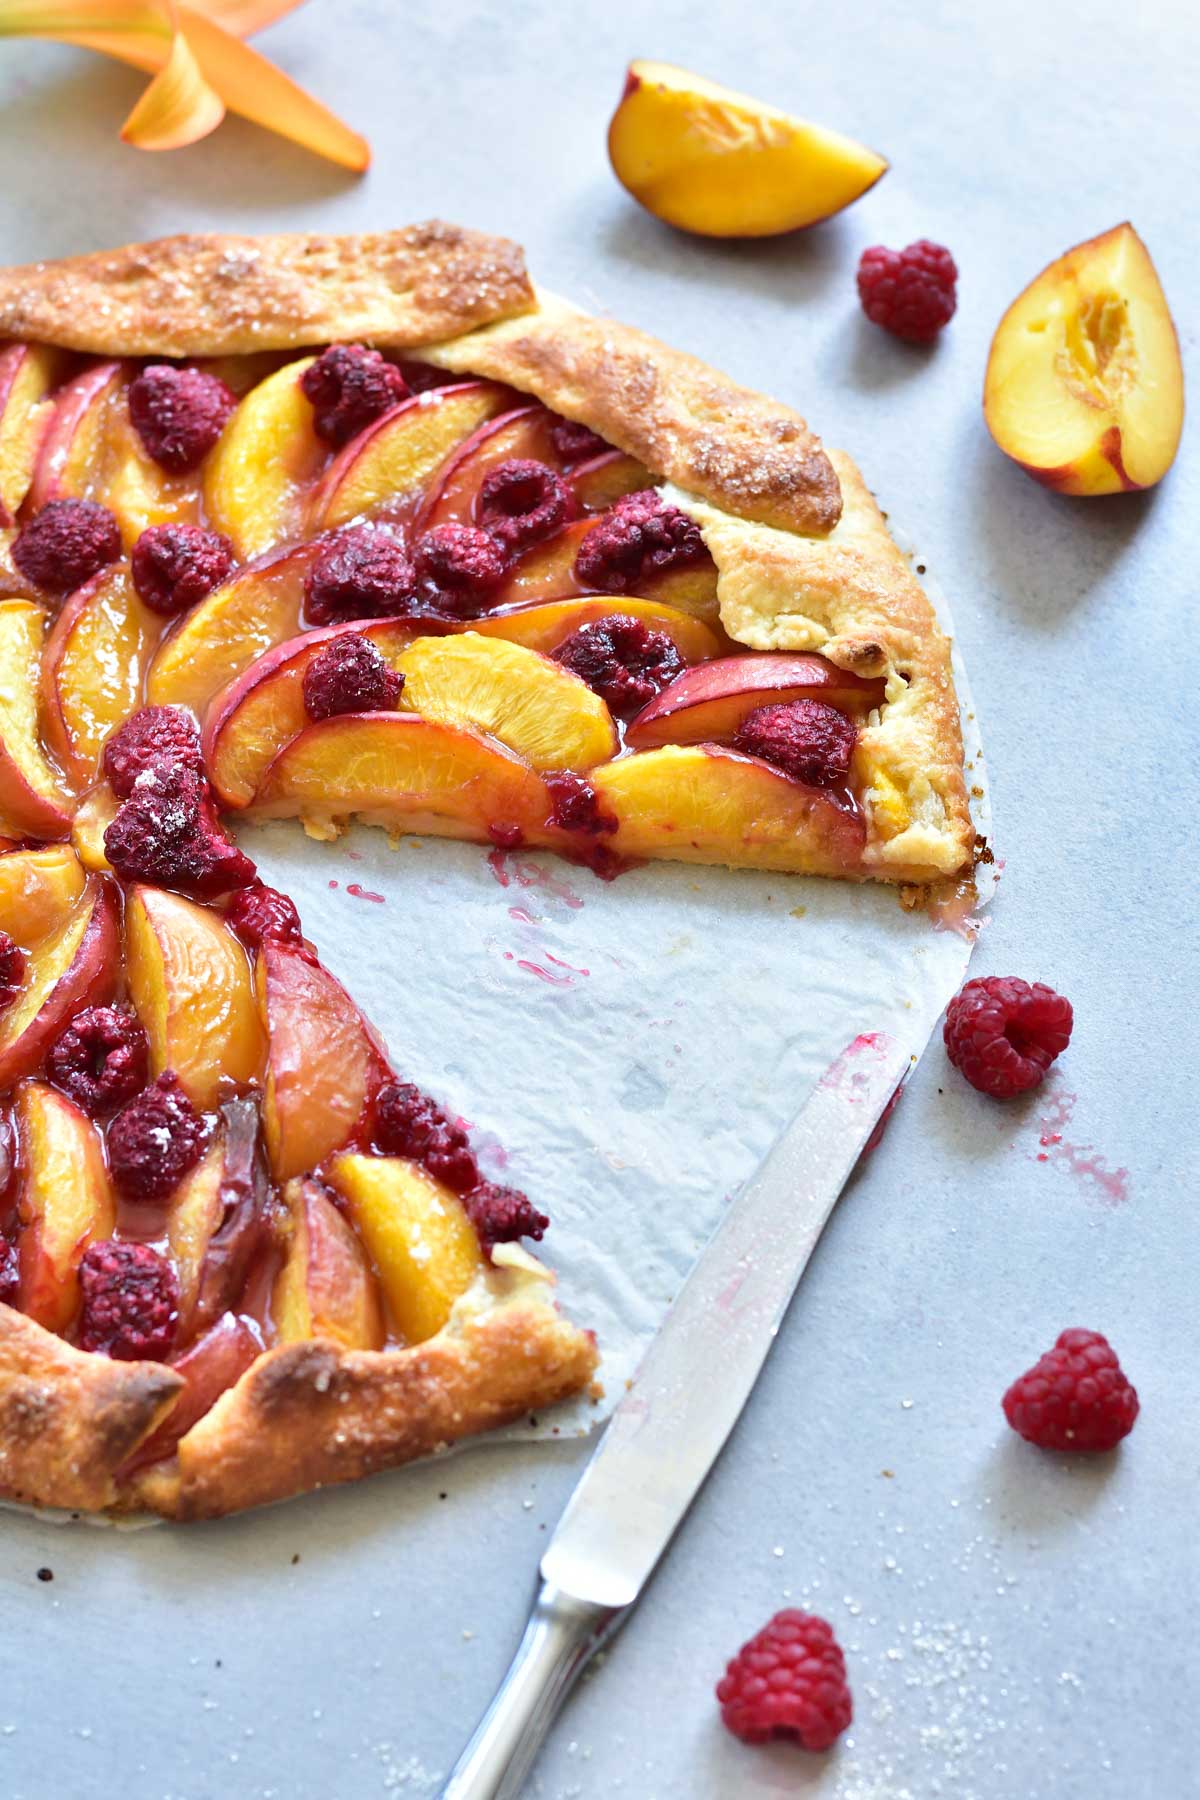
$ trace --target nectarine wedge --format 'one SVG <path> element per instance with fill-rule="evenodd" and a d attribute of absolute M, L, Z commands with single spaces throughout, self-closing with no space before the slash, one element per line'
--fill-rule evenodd
<path fill-rule="evenodd" d="M 616 449 L 599 455 L 575 467 L 567 479 L 584 514 L 603 512 L 627 494 L 642 491 L 655 485 L 653 476 L 637 459 Z"/>
<path fill-rule="evenodd" d="M 92 876 L 71 912 L 31 953 L 22 989 L 0 1019 L 0 1090 L 37 1069 L 56 1037 L 79 1011 L 109 999 L 115 988 L 119 971 L 119 928 L 116 886 L 101 877 Z"/>
<path fill-rule="evenodd" d="M 605 812 L 619 820 L 619 831 L 605 841 L 621 856 L 726 864 L 730 866 L 840 876 L 858 872 L 865 835 L 861 814 L 848 801 L 800 784 L 760 760 L 715 746 L 670 746 L 639 752 L 592 772 L 591 779 Z"/>
<path fill-rule="evenodd" d="M 544 543 L 534 546 L 513 564 L 493 599 L 494 606 L 512 606 L 575 596 L 585 591 L 575 573 L 574 564 L 583 537 L 597 521 L 589 516 L 571 522 Z"/>
<path fill-rule="evenodd" d="M 152 526 L 168 523 L 194 523 L 199 517 L 201 490 L 198 474 L 171 475 L 150 457 L 129 415 L 128 386 L 122 381 L 114 388 L 105 421 L 92 497 L 109 507 L 118 520 L 126 553 L 130 552 L 142 532 Z"/>
<path fill-rule="evenodd" d="M 246 951 L 215 912 L 163 889 L 137 885 L 127 896 L 125 916 L 127 974 L 131 999 L 149 1039 L 152 1075 L 172 1069 L 199 1110 L 213 1110 L 227 1084 L 244 1085 L 258 1076 L 262 1060 L 263 1038 Z"/>
<path fill-rule="evenodd" d="M 574 598 L 521 605 L 494 612 L 472 623 L 472 629 L 482 635 L 499 637 L 549 656 L 582 625 L 617 615 L 636 618 L 652 629 L 670 636 L 686 663 L 696 664 L 721 655 L 722 641 L 704 622 L 685 612 L 655 602 L 621 596 L 575 597 Z"/>
<path fill-rule="evenodd" d="M 313 428 L 313 410 L 300 385 L 301 377 L 315 359 L 310 356 L 291 361 L 252 388 L 240 402 L 207 459 L 204 472 L 204 503 L 210 524 L 230 538 L 240 558 L 253 558 L 292 535 L 299 524 L 303 495 L 327 460 L 328 452 Z"/>
<path fill-rule="evenodd" d="M 0 855 L 0 929 L 8 933 L 26 951 L 64 923 L 83 891 L 85 874 L 74 850 L 65 844 L 38 850 L 14 849 Z"/>
<path fill-rule="evenodd" d="M 19 1299 L 22 1310 L 50 1331 L 63 1332 L 79 1305 L 78 1266 L 89 1243 L 111 1236 L 116 1215 L 99 1132 L 83 1112 L 57 1090 L 31 1080 L 18 1088 L 15 1111 L 22 1150 L 22 1177 L 18 1200 L 18 1217 L 22 1228 L 19 1249 Z"/>
<path fill-rule="evenodd" d="M 886 160 L 848 137 L 793 116 L 678 67 L 654 61 L 635 61 L 629 67 L 624 92 L 609 127 L 609 158 L 620 183 L 655 216 L 680 229 L 715 237 L 770 236 L 811 225 L 847 207 L 877 182 L 887 169 Z"/>
<path fill-rule="evenodd" d="M 42 434 L 29 493 L 31 510 L 37 511 L 53 499 L 64 497 L 94 497 L 91 492 L 92 475 L 104 440 L 111 401 L 124 380 L 124 365 L 115 361 L 91 363 L 56 392 L 52 414 Z"/>
<path fill-rule="evenodd" d="M 39 449 L 53 412 L 53 401 L 47 397 L 60 376 L 65 359 L 64 353 L 46 346 L 12 342 L 0 350 L 0 523 L 11 524 L 30 488 Z"/>
<path fill-rule="evenodd" d="M 42 749 L 39 730 L 38 690 L 46 614 L 41 607 L 23 599 L 0 602 L 0 831 L 4 836 L 54 838 L 67 835 L 73 806 L 63 783 Z"/>
<path fill-rule="evenodd" d="M 319 1337 L 330 1339 L 347 1349 L 381 1349 L 386 1334 L 377 1282 L 360 1241 L 320 1183 L 310 1180 L 290 1182 L 285 1194 L 284 1261 L 273 1288 L 272 1309 L 278 1342 L 287 1343 Z"/>
<path fill-rule="evenodd" d="M 730 741 L 748 714 L 766 705 L 781 704 L 803 698 L 814 699 L 860 716 L 883 703 L 884 683 L 844 672 L 817 654 L 774 654 L 722 657 L 685 671 L 649 702 L 626 729 L 626 743 L 633 749 L 647 749 L 665 744 L 720 743 Z"/>
<path fill-rule="evenodd" d="M 261 817 L 301 817 L 311 835 L 333 836 L 339 822 L 352 814 L 394 830 L 484 840 L 497 825 L 517 828 L 530 838 L 537 835 L 551 808 L 543 780 L 512 752 L 474 732 L 432 722 L 411 713 L 378 713 L 333 717 L 308 726 L 274 759 L 254 799 L 252 813 Z"/>
<path fill-rule="evenodd" d="M 145 666 L 161 632 L 161 623 L 142 603 L 133 588 L 127 565 L 118 563 L 102 571 L 69 596 L 47 636 L 41 660 L 41 719 L 45 742 L 72 779 L 82 784 L 93 780 L 104 743 L 115 728 L 140 705 Z"/>
<path fill-rule="evenodd" d="M 115 818 L 119 803 L 106 783 L 95 786 L 81 801 L 72 820 L 70 842 L 84 870 L 92 873 L 111 874 L 104 841 L 105 832 Z"/>
<path fill-rule="evenodd" d="M 486 1266 L 476 1234 L 457 1195 L 415 1163 L 397 1157 L 377 1157 L 348 1153 L 333 1160 L 328 1177 L 343 1198 L 381 1278 L 394 1324 L 407 1343 L 419 1343 L 434 1335 L 446 1322 L 454 1303 Z"/>
<path fill-rule="evenodd" d="M 617 732 L 605 702 L 576 675 L 535 651 L 498 637 L 468 632 L 449 636 L 417 638 L 395 658 L 395 666 L 406 678 L 399 705 L 436 723 L 488 732 L 536 769 L 586 769 L 617 754 Z"/>
<path fill-rule="evenodd" d="M 1089 496 L 1150 487 L 1162 479 L 1174 460 L 1182 429 L 1184 396 L 1182 364 L 1174 325 L 1154 264 L 1134 228 L 1126 222 L 1073 248 L 1042 271 L 1006 312 L 993 339 L 985 378 L 984 409 L 987 426 L 1000 448 L 1039 482 L 1066 495 Z"/>
<path fill-rule="evenodd" d="M 220 1226 L 225 1208 L 222 1187 L 224 1168 L 224 1134 L 218 1133 L 210 1143 L 202 1159 L 182 1180 L 171 1197 L 166 1228 L 167 1244 L 179 1284 L 179 1312 L 182 1336 L 186 1335 L 199 1293 L 202 1266 L 210 1243 Z"/>

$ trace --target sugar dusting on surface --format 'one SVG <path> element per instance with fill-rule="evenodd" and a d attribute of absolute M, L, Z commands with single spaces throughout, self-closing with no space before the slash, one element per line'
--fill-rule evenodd
<path fill-rule="evenodd" d="M 1049 1092 L 1037 1117 L 1038 1147 L 1029 1158 L 1039 1163 L 1055 1165 L 1094 1191 L 1105 1204 L 1115 1206 L 1128 1200 L 1130 1191 L 1129 1170 L 1123 1166 L 1113 1168 L 1092 1144 L 1078 1144 L 1067 1140 L 1063 1134 L 1072 1120 L 1078 1096 L 1061 1090 Z"/>

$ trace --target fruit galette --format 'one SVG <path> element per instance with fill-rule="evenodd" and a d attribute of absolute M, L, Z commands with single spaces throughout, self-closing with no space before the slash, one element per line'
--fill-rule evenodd
<path fill-rule="evenodd" d="M 609 876 L 648 857 L 923 884 L 963 875 L 974 852 L 947 641 L 854 467 L 789 412 L 653 340 L 534 292 L 515 245 L 438 225 L 357 238 L 185 238 L 0 273 L 0 834 L 0 1488 L 17 1497 L 74 1508 L 214 1515 L 391 1465 L 585 1387 L 596 1365 L 594 1342 L 555 1311 L 548 1273 L 524 1247 L 548 1222 L 523 1194 L 485 1178 L 463 1129 L 395 1071 L 356 1006 L 316 957 L 289 899 L 265 886 L 226 830 L 230 819 L 296 816 L 320 838 L 354 815 L 403 831 L 552 849 Z"/>

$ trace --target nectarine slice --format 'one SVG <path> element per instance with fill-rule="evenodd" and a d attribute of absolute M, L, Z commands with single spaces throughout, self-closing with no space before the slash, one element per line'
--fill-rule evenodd
<path fill-rule="evenodd" d="M 625 495 L 654 487 L 654 477 L 637 459 L 617 449 L 601 454 L 574 468 L 567 479 L 584 513 L 598 513 L 606 510 Z"/>
<path fill-rule="evenodd" d="M 760 760 L 715 746 L 669 746 L 637 753 L 592 772 L 591 779 L 605 812 L 617 818 L 620 828 L 606 842 L 621 856 L 725 864 L 729 866 L 841 876 L 858 873 L 865 835 L 862 817 L 849 801 L 800 784 Z"/>
<path fill-rule="evenodd" d="M 0 1090 L 37 1069 L 54 1040 L 81 1009 L 105 1002 L 115 989 L 119 965 L 118 901 L 113 883 L 92 875 L 71 913 L 31 953 L 22 989 L 0 1019 Z"/>
<path fill-rule="evenodd" d="M 263 1124 L 273 1174 L 279 1182 L 309 1172 L 346 1143 L 361 1118 L 372 1087 L 383 1066 L 371 1030 L 338 981 L 302 951 L 268 940 L 256 957 L 255 984 L 260 1016 L 268 1038 Z"/>
<path fill-rule="evenodd" d="M 589 516 L 568 523 L 555 536 L 529 550 L 513 564 L 493 601 L 494 605 L 507 607 L 579 595 L 584 589 L 575 574 L 574 563 L 583 537 L 597 522 Z"/>
<path fill-rule="evenodd" d="M 0 928 L 27 950 L 63 924 L 81 896 L 85 880 L 83 869 L 73 849 L 64 844 L 38 850 L 12 850 L 0 856 Z"/>
<path fill-rule="evenodd" d="M 209 778 L 223 804 L 239 807 L 249 805 L 273 757 L 309 723 L 303 700 L 303 677 L 309 663 L 330 640 L 350 630 L 367 637 L 390 663 L 412 639 L 417 626 L 409 620 L 384 619 L 332 626 L 295 637 L 265 653 L 214 699 L 210 707 L 204 737 L 205 763 Z"/>
<path fill-rule="evenodd" d="M 870 680 L 841 670 L 817 654 L 768 654 L 722 657 L 687 670 L 648 703 L 626 729 L 626 743 L 633 749 L 647 749 L 668 743 L 683 744 L 730 741 L 747 715 L 765 705 L 782 704 L 802 698 L 816 699 L 844 711 L 862 715 L 883 703 L 884 680 Z"/>
<path fill-rule="evenodd" d="M 107 858 L 104 841 L 105 832 L 115 817 L 119 804 L 106 783 L 94 787 L 84 798 L 76 810 L 71 827 L 71 846 L 85 871 L 110 875 L 112 871 Z"/>
<path fill-rule="evenodd" d="M 252 812 L 261 817 L 301 816 L 311 835 L 335 836 L 336 822 L 354 814 L 394 830 L 484 840 L 492 827 L 514 826 L 530 837 L 537 835 L 551 808 L 542 778 L 506 748 L 471 731 L 435 723 L 411 713 L 378 713 L 333 717 L 306 727 L 273 761 L 254 800 Z"/>
<path fill-rule="evenodd" d="M 149 527 L 166 523 L 194 523 L 200 512 L 200 479 L 195 473 L 171 475 L 149 456 L 129 416 L 128 385 L 122 381 L 112 392 L 94 467 L 92 497 L 109 507 L 118 519 L 126 552 L 130 553 L 140 534 Z"/>
<path fill-rule="evenodd" d="M 34 468 L 29 497 L 31 510 L 38 511 L 49 501 L 61 497 L 91 497 L 91 481 L 105 435 L 110 404 L 124 380 L 124 366 L 117 361 L 92 362 L 54 394 L 54 409 L 43 433 Z"/>
<path fill-rule="evenodd" d="M 242 1085 L 256 1078 L 262 1061 L 263 1039 L 246 952 L 216 912 L 163 889 L 138 885 L 127 895 L 125 914 L 127 973 L 131 999 L 149 1039 L 153 1075 L 172 1069 L 199 1110 L 213 1110 L 227 1084 Z"/>
<path fill-rule="evenodd" d="M 685 661 L 692 665 L 720 655 L 723 643 L 707 625 L 690 614 L 655 602 L 618 596 L 573 598 L 511 607 L 473 622 L 472 629 L 482 635 L 499 637 L 549 656 L 581 626 L 619 614 L 641 620 L 648 628 L 670 636 Z"/>
<path fill-rule="evenodd" d="M 85 784 L 94 778 L 103 744 L 114 729 L 140 704 L 145 666 L 161 632 L 161 622 L 139 601 L 125 564 L 116 564 L 100 572 L 68 598 L 46 638 L 41 664 L 41 716 L 45 742 L 73 780 Z"/>
<path fill-rule="evenodd" d="M 1150 487 L 1163 478 L 1175 458 L 1183 423 L 1183 374 L 1176 331 L 1154 264 L 1134 228 L 1126 222 L 1070 250 L 1042 271 L 1006 312 L 993 339 L 985 378 L 984 419 L 999 447 L 1038 481 L 1066 495 L 1089 496 Z"/>
<path fill-rule="evenodd" d="M 606 704 L 576 675 L 533 650 L 501 638 L 467 632 L 460 635 L 418 638 L 396 657 L 395 666 L 406 678 L 399 705 L 435 723 L 476 729 L 492 735 L 536 769 L 583 769 L 612 757 L 618 749 L 617 733 Z"/>
<path fill-rule="evenodd" d="M 38 453 L 53 412 L 53 402 L 47 397 L 60 375 L 65 358 L 62 351 L 40 345 L 13 342 L 0 350 L 0 521 L 11 523 L 30 489 Z"/>
<path fill-rule="evenodd" d="M 298 633 L 306 573 L 321 545 L 308 543 L 273 554 L 235 572 L 186 617 L 161 645 L 149 669 L 146 686 L 147 703 L 186 705 L 202 719 L 212 698 L 264 652 Z"/>
<path fill-rule="evenodd" d="M 18 1199 L 18 1215 L 22 1228 L 19 1251 L 21 1309 L 50 1331 L 62 1332 L 69 1324 L 79 1305 L 78 1267 L 88 1243 L 110 1237 L 115 1226 L 115 1208 L 98 1130 L 77 1106 L 54 1089 L 33 1081 L 22 1084 L 16 1094 L 16 1117 L 22 1149 L 23 1174 Z"/>
<path fill-rule="evenodd" d="M 327 469 L 311 497 L 308 512 L 309 531 L 329 530 L 350 520 L 404 504 L 424 489 L 447 458 L 479 425 L 511 406 L 512 392 L 493 382 L 472 381 L 424 392 L 400 403 L 346 445 Z"/>
<path fill-rule="evenodd" d="M 300 385 L 302 375 L 316 358 L 309 356 L 292 361 L 256 385 L 240 402 L 206 461 L 204 473 L 204 500 L 209 523 L 231 539 L 240 558 L 254 558 L 293 534 L 301 521 L 302 497 L 325 463 L 328 452 L 313 428 L 313 410 Z"/>
<path fill-rule="evenodd" d="M 179 1309 L 181 1336 L 185 1334 L 198 1297 L 202 1266 L 210 1243 L 220 1226 L 225 1208 L 222 1187 L 224 1168 L 224 1136 L 219 1133 L 210 1143 L 201 1161 L 185 1176 L 172 1195 L 167 1220 L 167 1244 L 180 1288 Z"/>
<path fill-rule="evenodd" d="M 53 838 L 66 835 L 73 809 L 62 781 L 44 754 L 39 736 L 38 699 L 41 655 L 46 621 L 44 609 L 28 601 L 16 599 L 0 602 L 0 830 L 5 836 Z"/>
<path fill-rule="evenodd" d="M 678 67 L 654 61 L 635 61 L 629 66 L 624 93 L 610 124 L 608 150 L 615 174 L 632 196 L 665 223 L 703 235 L 726 237 L 771 235 L 809 226 L 845 208 L 875 184 L 888 168 L 884 159 L 848 137 L 793 116 Z"/>
<path fill-rule="evenodd" d="M 486 1267 L 476 1234 L 456 1193 L 430 1176 L 420 1165 L 401 1158 L 368 1156 L 352 1153 L 338 1157 L 330 1166 L 329 1179 L 346 1201 L 353 1220 L 380 1275 L 395 1327 L 408 1344 L 426 1341 L 444 1326 L 455 1302 Z"/>
<path fill-rule="evenodd" d="M 318 1182 L 307 1180 L 290 1183 L 285 1195 L 287 1211 L 284 1227 L 285 1260 L 274 1284 L 271 1308 L 278 1342 L 286 1343 L 320 1337 L 330 1339 L 347 1349 L 380 1349 L 385 1339 L 384 1322 L 377 1282 L 358 1237 Z"/>

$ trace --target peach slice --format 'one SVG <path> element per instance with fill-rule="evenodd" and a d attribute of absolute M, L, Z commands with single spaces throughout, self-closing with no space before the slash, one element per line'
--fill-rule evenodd
<path fill-rule="evenodd" d="M 21 991 L 0 1018 L 0 1090 L 37 1069 L 51 1044 L 75 1015 L 89 1006 L 104 1003 L 114 992 L 119 970 L 120 934 L 117 894 L 113 883 L 92 875 L 68 917 L 32 950 Z"/>
<path fill-rule="evenodd" d="M 61 780 L 42 750 L 38 726 L 38 689 L 46 614 L 40 606 L 25 600 L 0 601 L 0 829 L 6 837 L 64 837 L 70 825 L 71 803 Z"/>
<path fill-rule="evenodd" d="M 496 383 L 470 381 L 418 394 L 391 409 L 347 444 L 326 470 L 310 499 L 307 529 L 315 531 L 331 529 L 350 520 L 400 506 L 426 488 L 439 468 L 459 445 L 484 422 L 512 406 L 512 392 Z"/>
<path fill-rule="evenodd" d="M 115 1226 L 115 1208 L 98 1130 L 76 1105 L 51 1087 L 32 1081 L 21 1084 L 16 1094 L 16 1118 L 22 1149 L 23 1170 L 17 1213 L 23 1228 L 19 1248 L 21 1309 L 50 1331 L 63 1332 L 79 1305 L 78 1266 L 89 1243 L 110 1237 Z"/>
<path fill-rule="evenodd" d="M 663 745 L 729 741 L 746 717 L 760 707 L 808 697 L 861 716 L 883 703 L 884 680 L 871 680 L 843 671 L 816 654 L 769 654 L 722 657 L 686 671 L 647 704 L 626 729 L 626 744 L 640 750 Z"/>
<path fill-rule="evenodd" d="M 469 632 L 458 635 L 417 638 L 394 661 L 406 680 L 399 705 L 435 723 L 487 732 L 537 769 L 584 769 L 614 756 L 619 746 L 616 729 L 606 704 L 576 675 L 533 650 L 500 638 Z"/>
<path fill-rule="evenodd" d="M 303 677 L 309 663 L 330 640 L 350 630 L 368 638 L 391 663 L 411 640 L 417 626 L 410 620 L 384 619 L 336 625 L 295 637 L 267 652 L 216 696 L 210 707 L 204 737 L 205 762 L 210 781 L 223 804 L 240 807 L 248 805 L 275 755 L 309 723 L 303 700 Z"/>
<path fill-rule="evenodd" d="M 63 497 L 91 497 L 90 484 L 105 435 L 110 404 L 124 378 L 124 365 L 113 360 L 88 364 L 81 373 L 61 387 L 55 395 L 53 412 L 42 436 L 29 494 L 30 506 L 35 512 L 52 499 Z"/>
<path fill-rule="evenodd" d="M 1183 372 L 1174 324 L 1153 261 L 1132 225 L 1124 223 L 1073 248 L 1043 270 L 1004 314 L 991 345 L 984 390 L 984 418 L 998 446 L 1038 481 L 1066 495 L 1089 496 L 1150 487 L 1163 478 L 1175 458 L 1183 424 Z"/>
<path fill-rule="evenodd" d="M 597 521 L 591 517 L 585 517 L 567 524 L 553 537 L 529 550 L 513 564 L 492 602 L 496 606 L 512 606 L 580 595 L 584 590 L 574 572 L 574 564 L 582 539 Z"/>
<path fill-rule="evenodd" d="M 234 573 L 178 624 L 177 628 L 163 641 L 149 669 L 146 685 L 147 703 L 186 705 L 202 719 L 212 698 L 265 651 L 298 633 L 306 575 L 321 546 L 308 543 L 272 554 Z"/>
<path fill-rule="evenodd" d="M 11 342 L 0 351 L 0 522 L 11 524 L 30 488 L 40 446 L 55 409 L 48 396 L 61 375 L 64 353 L 45 346 Z"/>
<path fill-rule="evenodd" d="M 234 1385 L 265 1348 L 255 1326 L 246 1318 L 229 1311 L 177 1356 L 172 1357 L 171 1366 L 186 1384 L 170 1414 L 119 1472 L 121 1479 L 172 1454 L 183 1435 L 212 1408 L 221 1394 Z"/>
<path fill-rule="evenodd" d="M 104 836 L 118 809 L 118 802 L 106 784 L 100 784 L 84 797 L 76 811 L 71 828 L 71 845 L 83 868 L 89 873 L 112 874 L 105 849 Z"/>
<path fill-rule="evenodd" d="M 343 1147 L 357 1126 L 384 1066 L 371 1030 L 339 982 L 305 952 L 268 940 L 256 957 L 255 984 L 261 1019 L 268 1038 L 263 1124 L 273 1175 L 281 1182 L 317 1168 L 331 1153 Z"/>
<path fill-rule="evenodd" d="M 624 92 L 609 127 L 608 148 L 613 170 L 627 191 L 660 220 L 684 230 L 717 238 L 773 235 L 812 225 L 844 209 L 874 185 L 888 169 L 886 160 L 848 137 L 793 116 L 678 67 L 654 61 L 634 61 L 629 67 Z"/>
<path fill-rule="evenodd" d="M 328 1177 L 342 1197 L 379 1273 L 395 1326 L 407 1343 L 421 1343 L 444 1327 L 454 1303 L 486 1267 L 477 1237 L 458 1195 L 426 1173 L 421 1166 L 405 1159 L 349 1153 L 334 1159 Z"/>
<path fill-rule="evenodd" d="M 125 912 L 127 968 L 130 996 L 149 1039 L 152 1075 L 174 1070 L 193 1103 L 201 1110 L 213 1110 L 227 1084 L 244 1085 L 257 1077 L 262 1060 L 263 1040 L 246 951 L 214 911 L 163 889 L 138 885 L 127 896 Z"/>
<path fill-rule="evenodd" d="M 0 856 L 0 928 L 27 950 L 63 924 L 81 896 L 86 879 L 76 852 L 64 844 L 40 850 L 12 850 Z"/>
<path fill-rule="evenodd" d="M 410 713 L 374 713 L 333 717 L 308 726 L 274 759 L 254 799 L 252 814 L 262 817 L 301 817 L 312 836 L 336 836 L 337 822 L 353 814 L 396 831 L 486 840 L 495 828 L 515 828 L 531 839 L 537 836 L 550 811 L 549 796 L 540 777 L 506 748 L 471 731 L 439 724 Z"/>
<path fill-rule="evenodd" d="M 222 1184 L 224 1171 L 224 1139 L 219 1133 L 209 1145 L 201 1161 L 183 1179 L 171 1197 L 166 1229 L 167 1247 L 178 1278 L 180 1291 L 179 1308 L 182 1336 L 190 1324 L 199 1293 L 202 1267 L 210 1243 L 220 1226 L 225 1208 Z"/>
<path fill-rule="evenodd" d="M 549 656 L 581 626 L 616 615 L 635 618 L 672 639 L 684 660 L 693 665 L 721 655 L 722 641 L 706 624 L 687 613 L 655 602 L 618 596 L 576 598 L 524 605 L 497 612 L 472 622 L 472 629 L 482 635 L 499 637 Z"/>
<path fill-rule="evenodd" d="M 583 511 L 588 514 L 603 512 L 627 494 L 641 491 L 654 486 L 654 477 L 637 459 L 618 450 L 603 453 L 576 467 L 567 478 Z"/>
<path fill-rule="evenodd" d="M 381 1349 L 385 1333 L 378 1285 L 358 1237 L 319 1183 L 310 1179 L 291 1183 L 286 1191 L 285 1260 L 273 1287 L 272 1308 L 278 1342 L 286 1343 L 318 1337 L 330 1339 L 348 1349 Z"/>
<path fill-rule="evenodd" d="M 593 772 L 591 779 L 605 811 L 619 819 L 619 830 L 607 841 L 620 856 L 725 864 L 729 866 L 841 876 L 858 873 L 865 836 L 863 819 L 850 801 L 798 783 L 758 759 L 715 746 L 669 746 L 637 753 Z"/>
<path fill-rule="evenodd" d="M 41 662 L 41 715 L 45 742 L 72 779 L 84 785 L 94 779 L 104 743 L 113 730 L 140 704 L 145 666 L 161 631 L 161 622 L 145 608 L 133 588 L 127 566 L 118 563 L 100 572 L 69 597 L 47 636 Z"/>
<path fill-rule="evenodd" d="M 303 493 L 322 468 L 329 454 L 313 428 L 313 410 L 300 385 L 301 376 L 316 358 L 311 356 L 294 360 L 264 379 L 242 399 L 205 463 L 203 500 L 210 525 L 230 538 L 240 559 L 254 558 L 293 534 L 299 524 Z"/>
<path fill-rule="evenodd" d="M 129 416 L 128 385 L 121 382 L 112 394 L 105 423 L 101 455 L 92 497 L 109 507 L 118 519 L 126 552 L 130 552 L 143 531 L 152 526 L 167 523 L 195 523 L 200 513 L 200 481 L 196 474 L 171 475 L 149 456 Z"/>
<path fill-rule="evenodd" d="M 489 471 L 508 458 L 534 459 L 560 472 L 562 465 L 552 438 L 555 416 L 536 403 L 491 419 L 474 432 L 450 458 L 438 483 L 418 516 L 417 530 L 425 530 L 445 523 L 474 524 L 478 492 Z"/>

